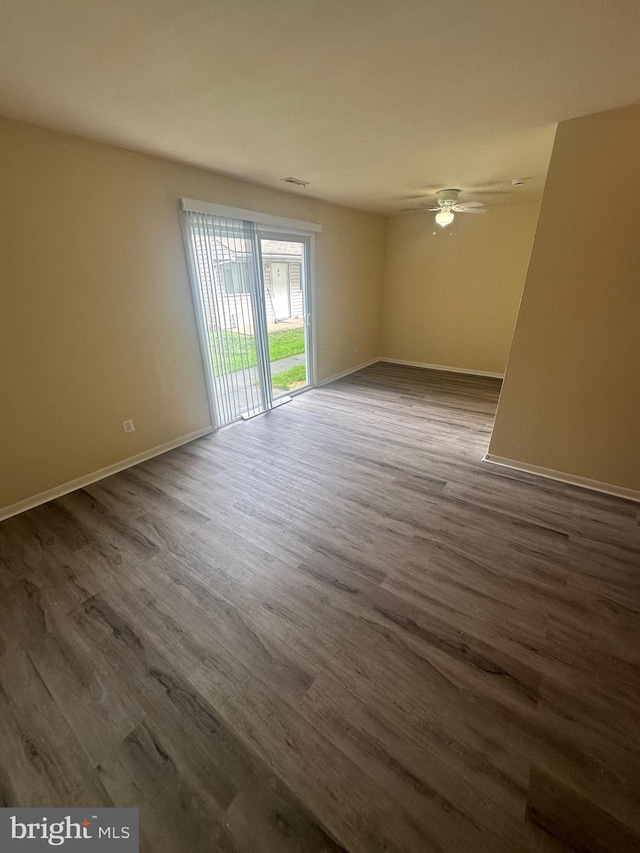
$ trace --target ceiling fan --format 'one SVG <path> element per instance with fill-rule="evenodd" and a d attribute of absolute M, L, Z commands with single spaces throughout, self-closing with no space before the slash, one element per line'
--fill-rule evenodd
<path fill-rule="evenodd" d="M 458 197 L 461 190 L 453 188 L 449 188 L 437 191 L 437 202 L 438 206 L 433 208 L 421 208 L 405 209 L 405 212 L 420 210 L 427 210 L 431 212 L 436 212 L 435 221 L 439 226 L 444 227 L 452 224 L 456 213 L 465 213 L 484 214 L 486 209 L 483 203 L 478 201 L 459 202 Z"/>

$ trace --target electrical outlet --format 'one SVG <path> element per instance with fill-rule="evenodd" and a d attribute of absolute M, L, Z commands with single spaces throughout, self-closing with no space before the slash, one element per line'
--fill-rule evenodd
<path fill-rule="evenodd" d="M 123 421 L 123 429 L 125 433 L 131 433 L 135 432 L 135 427 L 133 419 L 130 419 Z"/>
<path fill-rule="evenodd" d="M 322 348 L 323 353 L 326 353 L 327 351 L 327 347 L 325 344 Z"/>

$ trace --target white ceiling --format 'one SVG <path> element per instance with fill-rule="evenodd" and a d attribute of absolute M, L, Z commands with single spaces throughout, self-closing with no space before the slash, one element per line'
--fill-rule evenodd
<path fill-rule="evenodd" d="M 0 113 L 136 149 L 156 153 L 288 190 L 279 180 L 290 175 L 310 181 L 310 187 L 291 191 L 381 212 L 393 212 L 420 203 L 406 198 L 443 187 L 509 186 L 513 177 L 531 177 L 526 185 L 505 195 L 478 195 L 489 203 L 540 197 L 557 121 L 640 101 L 640 2 L 634 0 L 189 0 L 0 0 Z"/>

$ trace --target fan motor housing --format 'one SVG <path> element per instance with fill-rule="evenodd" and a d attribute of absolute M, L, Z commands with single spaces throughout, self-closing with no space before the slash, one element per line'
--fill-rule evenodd
<path fill-rule="evenodd" d="M 455 204 L 457 202 L 460 191 L 459 189 L 450 188 L 448 189 L 444 189 L 439 191 L 437 195 L 438 204 L 442 207 L 442 206 Z"/>

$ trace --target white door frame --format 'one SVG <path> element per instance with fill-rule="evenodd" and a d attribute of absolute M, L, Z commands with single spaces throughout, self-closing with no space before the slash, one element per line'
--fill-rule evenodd
<path fill-rule="evenodd" d="M 303 255 L 301 267 L 301 282 L 303 297 L 303 317 L 305 332 L 305 357 L 307 377 L 307 383 L 303 388 L 289 392 L 289 396 L 294 396 L 315 387 L 317 362 L 315 342 L 315 309 L 316 301 L 314 265 L 315 261 L 315 234 L 299 230 L 280 228 L 263 228 L 258 225 L 258 239 L 287 240 L 289 237 L 291 242 L 300 242 L 303 247 Z"/>

